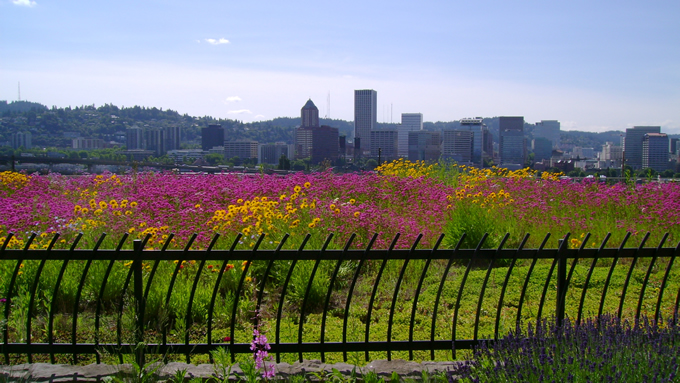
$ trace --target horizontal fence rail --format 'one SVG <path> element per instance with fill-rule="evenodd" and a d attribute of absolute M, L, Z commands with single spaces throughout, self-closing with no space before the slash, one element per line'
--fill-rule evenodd
<path fill-rule="evenodd" d="M 237 249 L 243 238 L 240 234 L 226 251 L 214 249 L 220 237 L 216 234 L 206 250 L 192 250 L 195 234 L 181 251 L 168 249 L 173 236 L 169 236 L 160 250 L 144 250 L 150 237 L 133 241 L 133 249 L 123 249 L 129 238 L 125 235 L 114 249 L 99 249 L 106 235 L 102 235 L 92 249 L 78 249 L 79 235 L 68 249 L 53 249 L 60 236 L 56 235 L 44 251 L 29 248 L 36 235 L 27 240 L 23 249 L 7 249 L 11 234 L 0 249 L 0 327 L 3 336 L 0 351 L 8 365 L 19 354 L 30 362 L 47 358 L 54 364 L 58 355 L 67 355 L 71 364 L 93 357 L 98 364 L 104 354 L 121 359 L 124 354 L 133 354 L 143 363 L 145 354 L 184 354 L 188 363 L 193 355 L 207 353 L 224 346 L 233 354 L 249 353 L 253 327 L 266 324 L 272 352 L 279 361 L 284 354 L 294 354 L 300 360 L 315 354 L 325 361 L 328 353 L 340 353 L 346 362 L 350 353 L 362 353 L 366 361 L 376 352 L 391 359 L 394 353 L 407 352 L 409 358 L 456 357 L 456 350 L 471 349 L 484 340 L 493 340 L 528 322 L 554 318 L 559 325 L 568 319 L 576 322 L 607 313 L 638 320 L 644 315 L 657 321 L 677 320 L 680 291 L 665 291 L 678 274 L 674 265 L 680 246 L 667 247 L 668 234 L 654 247 L 646 247 L 649 233 L 634 247 L 628 247 L 630 232 L 617 248 L 608 247 L 609 234 L 596 248 L 584 248 L 590 237 L 586 235 L 578 248 L 569 248 L 569 234 L 557 242 L 556 248 L 548 248 L 549 234 L 536 249 L 524 249 L 529 236 L 524 237 L 517 248 L 504 248 L 508 234 L 497 248 L 484 248 L 485 234 L 475 249 L 461 249 L 465 234 L 454 249 L 441 249 L 442 234 L 432 249 L 418 249 L 419 236 L 409 249 L 395 249 L 399 234 L 387 249 L 372 249 L 377 233 L 362 250 L 353 248 L 354 234 L 341 249 L 327 249 L 333 236 L 329 235 L 321 249 L 306 250 L 309 234 L 297 249 L 284 249 L 288 236 L 283 237 L 275 250 L 258 249 L 265 236 L 256 237 L 253 249 Z"/>

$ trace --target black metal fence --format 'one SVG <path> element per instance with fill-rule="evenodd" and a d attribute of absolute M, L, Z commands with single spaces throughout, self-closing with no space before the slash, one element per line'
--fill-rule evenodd
<path fill-rule="evenodd" d="M 378 235 L 374 235 L 365 249 L 352 249 L 353 235 L 340 250 L 327 249 L 333 236 L 329 235 L 321 249 L 305 250 L 308 235 L 297 249 L 285 250 L 286 235 L 274 250 L 259 249 L 264 237 L 260 235 L 252 249 L 236 249 L 243 238 L 240 234 L 226 251 L 214 249 L 220 236 L 215 236 L 206 250 L 191 250 L 195 235 L 182 250 L 168 250 L 172 235 L 158 251 L 145 251 L 149 237 L 134 241 L 134 249 L 123 249 L 128 237 L 124 236 L 114 250 L 99 249 L 104 237 L 90 250 L 78 249 L 79 236 L 68 249 L 54 249 L 58 235 L 45 250 L 30 250 L 33 235 L 20 250 L 7 249 L 11 234 L 0 249 L 0 266 L 4 265 L 11 280 L 0 281 L 2 333 L 1 351 L 9 365 L 11 355 L 23 354 L 32 363 L 37 355 L 48 355 L 52 363 L 59 354 L 72 355 L 72 364 L 91 353 L 99 363 L 102 352 L 118 355 L 135 353 L 141 363 L 145 354 L 185 354 L 187 359 L 226 346 L 233 354 L 250 353 L 249 328 L 241 319 L 244 304 L 261 313 L 254 319 L 271 324 L 268 338 L 278 361 L 282 354 L 295 354 L 301 360 L 309 355 L 319 355 L 323 361 L 328 353 L 341 353 L 345 361 L 349 353 L 362 353 L 368 361 L 372 353 L 381 352 L 391 359 L 394 353 L 408 352 L 408 358 L 433 359 L 464 349 L 471 349 L 482 340 L 494 339 L 528 321 L 553 318 L 560 324 L 567 318 L 576 322 L 608 312 L 637 320 L 641 316 L 677 320 L 680 291 L 666 291 L 677 272 L 673 266 L 680 246 L 666 247 L 667 233 L 656 247 L 645 247 L 649 233 L 633 248 L 627 246 L 630 232 L 616 249 L 608 247 L 609 235 L 595 248 L 585 248 L 589 235 L 580 242 L 579 248 L 570 248 L 569 234 L 548 248 L 549 234 L 536 249 L 524 249 L 529 236 L 524 237 L 517 248 L 506 249 L 507 234 L 496 249 L 483 248 L 486 234 L 475 249 L 461 249 L 462 237 L 454 249 L 439 249 L 443 234 L 432 249 L 418 249 L 419 237 L 409 249 L 395 249 L 398 235 L 387 249 L 372 249 Z M 162 278 L 165 306 L 178 297 L 180 280 L 192 288 L 185 291 L 186 317 L 160 318 L 151 326 L 147 306 L 151 288 Z M 79 279 L 70 282 L 76 289 L 74 304 L 62 306 L 69 265 L 78 264 Z M 225 299 L 224 281 L 231 268 L 242 269 L 229 293 L 233 300 Z M 116 299 L 105 300 L 111 294 L 112 274 L 126 264 Z M 194 314 L 198 294 L 210 296 L 203 318 Z M 172 335 L 171 321 L 182 321 L 185 330 L 179 337 Z M 21 290 L 20 282 L 27 263 L 31 263 L 31 278 Z M 96 263 L 104 274 L 93 288 L 91 275 Z M 303 265 L 307 268 L 302 288 L 294 275 Z M 323 280 L 323 295 L 313 295 L 314 284 Z M 68 322 L 66 336 L 57 334 L 58 323 Z M 217 329 L 216 309 L 222 309 L 221 328 Z M 173 271 L 160 277 L 160 270 L 169 264 Z M 294 286 L 298 292 L 296 301 L 289 297 Z M 46 286 L 50 287 L 53 296 L 45 296 Z M 53 276 L 45 282 L 48 266 Z M 83 325 L 84 315 L 94 321 Z M 192 265 L 191 273 L 185 272 L 184 265 Z"/>

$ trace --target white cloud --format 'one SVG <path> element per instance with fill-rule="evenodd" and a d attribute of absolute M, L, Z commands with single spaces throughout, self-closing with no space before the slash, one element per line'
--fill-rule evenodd
<path fill-rule="evenodd" d="M 36 1 L 30 0 L 14 0 L 12 1 L 14 5 L 22 6 L 33 7 L 37 5 Z"/>
<path fill-rule="evenodd" d="M 227 98 L 226 97 L 226 102 L 238 102 L 242 100 L 240 97 L 236 96 L 231 96 Z"/>
<path fill-rule="evenodd" d="M 251 114 L 253 113 L 249 110 L 245 109 L 240 109 L 242 110 L 235 110 L 227 111 L 227 114 Z"/>
<path fill-rule="evenodd" d="M 229 44 L 230 42 L 230 41 L 224 38 L 219 38 L 221 39 L 206 39 L 204 40 L 210 44 L 214 45 Z"/>
<path fill-rule="evenodd" d="M 261 114 L 257 114 L 259 115 L 254 116 L 254 120 L 260 120 L 260 121 L 265 119 L 265 116 Z"/>

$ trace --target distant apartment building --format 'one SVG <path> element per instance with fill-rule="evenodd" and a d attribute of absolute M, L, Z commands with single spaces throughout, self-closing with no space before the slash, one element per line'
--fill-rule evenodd
<path fill-rule="evenodd" d="M 207 127 L 201 129 L 201 136 L 202 150 L 207 151 L 213 147 L 218 146 L 222 146 L 225 140 L 224 129 L 218 124 L 212 124 Z"/>
<path fill-rule="evenodd" d="M 474 132 L 467 130 L 443 130 L 442 151 L 441 149 L 442 155 L 441 156 L 443 160 L 451 160 L 461 164 L 472 164 L 474 143 Z"/>
<path fill-rule="evenodd" d="M 549 160 L 552 156 L 553 144 L 551 140 L 547 138 L 541 137 L 537 137 L 532 140 L 532 150 L 534 154 L 534 162 L 537 162 L 545 160 Z"/>
<path fill-rule="evenodd" d="M 375 159 L 380 159 L 381 162 L 389 162 L 399 158 L 398 143 L 399 130 L 375 130 L 370 132 L 370 141 L 371 145 L 370 156 Z"/>
<path fill-rule="evenodd" d="M 103 139 L 83 138 L 76 138 L 72 140 L 72 149 L 85 150 L 101 149 L 105 147 L 105 143 Z"/>
<path fill-rule="evenodd" d="M 204 150 L 198 149 L 184 149 L 182 150 L 170 150 L 166 153 L 168 157 L 172 159 L 177 163 L 181 163 L 185 161 L 188 163 L 192 163 L 197 160 L 204 158 L 205 154 Z"/>
<path fill-rule="evenodd" d="M 360 146 L 362 152 L 369 152 L 371 148 L 371 131 L 375 130 L 377 125 L 377 92 L 374 90 L 368 90 L 355 90 L 354 97 L 354 133 L 355 139 L 359 137 Z"/>
<path fill-rule="evenodd" d="M 164 145 L 166 150 L 177 150 L 181 148 L 181 128 L 178 126 L 170 126 L 168 127 L 164 127 L 166 144 Z"/>
<path fill-rule="evenodd" d="M 258 147 L 259 145 L 257 141 L 243 140 L 237 140 L 235 141 L 223 141 L 224 151 L 224 159 L 230 159 L 236 157 L 242 160 L 245 159 L 258 159 Z"/>
<path fill-rule="evenodd" d="M 572 150 L 572 154 L 571 157 L 575 159 L 592 159 L 596 157 L 595 151 L 594 148 L 587 148 L 575 146 Z"/>
<path fill-rule="evenodd" d="M 146 144 L 146 149 L 154 152 L 154 156 L 161 156 L 167 153 L 167 149 L 166 130 L 159 128 L 153 128 L 151 129 L 147 129 L 144 133 L 145 140 Z"/>
<path fill-rule="evenodd" d="M 406 159 L 409 155 L 409 131 L 419 131 L 423 130 L 423 117 L 422 113 L 401 113 L 401 123 L 398 127 L 398 155 Z"/>
<path fill-rule="evenodd" d="M 600 159 L 604 161 L 616 161 L 620 163 L 621 159 L 622 161 L 623 150 L 622 146 L 616 145 L 612 142 L 607 142 L 603 145 L 601 154 Z"/>
<path fill-rule="evenodd" d="M 550 140 L 553 148 L 558 148 L 560 145 L 560 122 L 556 120 L 543 120 L 536 123 L 533 133 L 534 138 L 545 138 Z"/>
<path fill-rule="evenodd" d="M 523 167 L 526 161 L 526 140 L 524 134 L 524 117 L 499 117 L 499 153 L 501 166 L 515 169 Z"/>
<path fill-rule="evenodd" d="M 643 169 L 642 156 L 642 147 L 645 134 L 652 133 L 660 133 L 660 126 L 635 126 L 635 127 L 627 129 L 624 141 L 624 146 L 623 151 L 624 155 L 625 165 L 629 166 L 635 170 Z"/>
<path fill-rule="evenodd" d="M 144 142 L 144 138 L 143 129 L 136 125 L 133 126 L 126 129 L 126 146 L 128 151 L 133 150 L 142 150 L 146 149 Z"/>
<path fill-rule="evenodd" d="M 669 168 L 668 152 L 669 142 L 667 134 L 663 133 L 648 133 L 643 136 L 642 147 L 642 169 L 652 169 L 658 172 L 662 172 Z"/>
<path fill-rule="evenodd" d="M 30 149 L 32 148 L 32 134 L 27 131 L 25 132 L 18 132 L 11 135 L 11 144 L 12 148 L 17 149 L 19 148 Z"/>
<path fill-rule="evenodd" d="M 260 144 L 258 151 L 258 163 L 264 164 L 268 164 L 277 165 L 281 156 L 285 156 L 287 158 L 292 158 L 292 150 L 291 146 L 285 143 L 279 142 L 281 143 L 264 144 Z"/>
<path fill-rule="evenodd" d="M 408 159 L 413 162 L 420 161 L 434 162 L 439 160 L 441 156 L 441 132 L 437 131 L 430 131 L 420 130 L 418 131 L 412 131 L 408 132 L 409 144 Z"/>

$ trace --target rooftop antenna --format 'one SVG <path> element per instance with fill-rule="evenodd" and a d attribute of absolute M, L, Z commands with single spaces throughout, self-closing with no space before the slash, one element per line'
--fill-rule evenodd
<path fill-rule="evenodd" d="M 18 82 L 18 101 L 21 101 L 20 88 L 20 82 Z"/>

